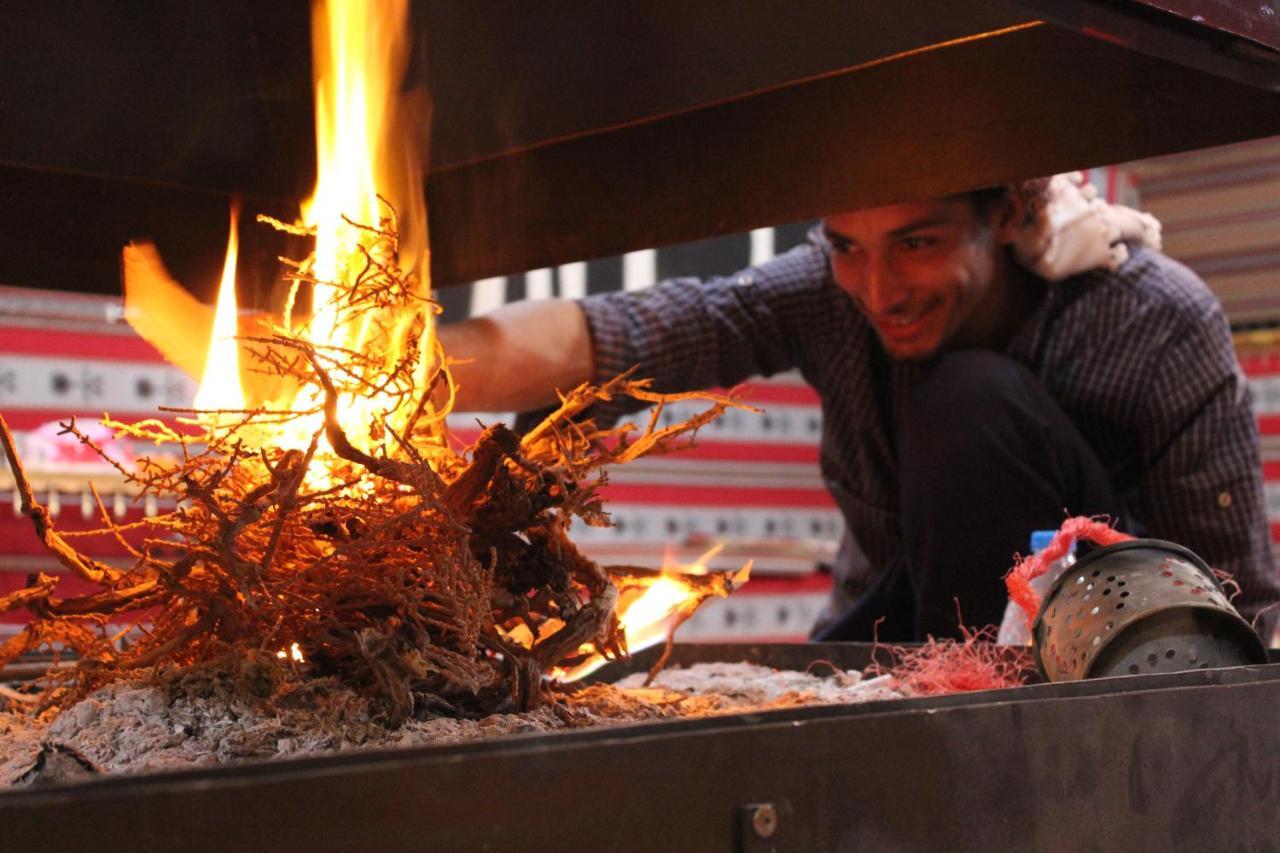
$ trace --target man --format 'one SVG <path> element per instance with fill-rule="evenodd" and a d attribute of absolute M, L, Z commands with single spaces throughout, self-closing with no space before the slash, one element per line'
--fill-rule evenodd
<path fill-rule="evenodd" d="M 553 389 L 611 377 L 635 365 L 664 392 L 731 384 L 795 368 L 819 393 L 823 406 L 822 471 L 852 537 L 836 570 L 838 589 L 854 605 L 822 630 L 823 638 L 905 640 L 957 634 L 957 605 L 967 625 L 999 623 L 1006 598 L 1001 578 L 1033 529 L 1055 528 L 1066 514 L 1109 514 L 1136 532 L 1180 542 L 1234 575 L 1242 590 L 1236 604 L 1249 619 L 1279 598 L 1262 496 L 1258 435 L 1221 306 L 1195 274 L 1152 249 L 1138 247 L 1122 265 L 1062 277 L 1043 265 L 1044 255 L 1073 255 L 1057 241 L 1041 182 L 828 216 L 806 245 L 729 278 L 669 280 L 642 292 L 592 296 L 578 303 L 515 304 L 492 316 L 441 330 L 448 352 L 477 360 L 457 372 L 465 407 L 528 410 L 551 403 Z M 626 410 L 621 403 L 602 407 L 606 419 Z"/>

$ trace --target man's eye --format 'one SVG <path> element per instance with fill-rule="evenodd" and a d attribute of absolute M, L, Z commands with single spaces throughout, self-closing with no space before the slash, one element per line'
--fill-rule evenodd
<path fill-rule="evenodd" d="M 838 254 L 845 255 L 851 254 L 855 248 L 851 240 L 841 237 L 832 235 L 827 239 L 833 251 Z"/>
<path fill-rule="evenodd" d="M 934 246 L 937 242 L 936 238 L 923 236 L 914 236 L 905 238 L 900 242 L 902 246 L 909 251 L 916 251 L 928 248 Z"/>

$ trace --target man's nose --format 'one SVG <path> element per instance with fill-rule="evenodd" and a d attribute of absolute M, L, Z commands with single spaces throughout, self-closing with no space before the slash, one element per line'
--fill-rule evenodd
<path fill-rule="evenodd" d="M 906 293 L 884 259 L 873 257 L 867 259 L 865 270 L 864 289 L 864 301 L 867 309 L 872 315 L 879 316 L 891 315 L 902 311 L 906 301 Z"/>

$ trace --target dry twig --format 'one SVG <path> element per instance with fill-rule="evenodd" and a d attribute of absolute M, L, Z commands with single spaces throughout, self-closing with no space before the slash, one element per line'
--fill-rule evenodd
<path fill-rule="evenodd" d="M 480 714 L 529 708 L 542 700 L 541 673 L 592 648 L 615 656 L 626 652 L 618 627 L 614 576 L 578 552 L 566 534 L 573 517 L 607 524 L 597 493 L 606 466 L 675 447 L 676 442 L 735 403 L 722 397 L 687 424 L 659 428 L 656 418 L 632 435 L 632 427 L 602 428 L 580 416 L 595 403 L 625 393 L 661 405 L 677 398 L 652 393 L 646 381 L 624 376 L 598 387 L 575 388 L 543 423 L 521 439 L 501 425 L 489 427 L 467 453 L 452 451 L 444 428 L 444 409 L 430 402 L 439 383 L 454 394 L 443 354 L 429 339 L 434 307 L 415 278 L 398 268 L 393 213 L 375 227 L 359 227 L 351 282 L 337 282 L 333 324 L 373 329 L 361 344 L 341 347 L 311 343 L 301 328 L 250 339 L 259 370 L 296 389 L 296 396 L 238 412 L 190 412 L 195 430 L 186 434 L 157 421 L 108 424 L 125 436 L 177 449 L 172 459 L 146 458 L 124 473 L 143 491 L 175 499 L 180 509 L 145 523 L 146 541 L 130 545 L 136 562 L 126 571 L 86 558 L 57 534 L 24 475 L 9 429 L 0 418 L 0 433 L 26 512 L 47 549 L 66 567 L 98 588 L 88 595 L 57 599 L 57 577 L 40 574 L 26 588 L 0 599 L 0 612 L 25 608 L 35 616 L 24 630 L 0 645 L 0 666 L 41 645 L 58 644 L 79 654 L 80 665 L 49 680 L 73 684 L 45 702 L 65 704 L 104 682 L 160 661 L 182 665 L 238 661 L 275 652 L 315 676 L 335 676 L 379 699 L 392 724 L 414 713 Z M 122 647 L 108 622 L 137 621 L 139 609 L 148 626 Z M 120 538 L 139 532 L 116 527 L 102 509 L 106 532 Z M 309 260 L 292 277 L 313 281 Z M 403 354 L 428 353 L 433 366 Z M 66 428 L 91 444 L 71 423 Z"/>

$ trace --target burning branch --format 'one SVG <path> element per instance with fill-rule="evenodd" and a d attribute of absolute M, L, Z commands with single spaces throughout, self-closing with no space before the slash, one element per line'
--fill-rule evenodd
<path fill-rule="evenodd" d="M 0 647 L 0 666 L 41 645 L 57 643 L 77 653 L 80 665 L 50 677 L 52 685 L 70 678 L 71 688 L 55 700 L 62 705 L 107 681 L 156 663 L 225 665 L 278 653 L 281 665 L 315 677 L 335 677 L 378 699 L 391 724 L 417 713 L 481 714 L 530 708 L 544 699 L 543 674 L 593 655 L 621 656 L 627 651 L 616 608 L 620 596 L 657 579 L 624 569 L 606 570 L 582 555 L 566 535 L 574 517 L 605 524 L 597 493 L 606 467 L 667 450 L 735 402 L 709 395 L 710 410 L 682 425 L 604 428 L 581 416 L 595 403 L 626 393 L 661 406 L 677 397 L 652 393 L 647 381 L 624 376 L 598 387 L 582 386 L 567 394 L 557 410 L 522 439 L 501 424 L 488 427 L 465 453 L 449 449 L 442 410 L 430 403 L 433 388 L 453 385 L 432 333 L 432 308 L 415 278 L 398 267 L 394 216 L 389 213 L 375 228 L 354 227 L 353 281 L 336 288 L 337 305 L 327 323 L 352 335 L 342 344 L 312 342 L 309 335 L 322 318 L 248 339 L 257 369 L 290 390 L 286 396 L 233 409 L 188 411 L 183 432 L 155 421 L 132 424 L 109 422 L 119 433 L 178 449 L 170 459 L 144 459 L 128 475 L 143 491 L 173 499 L 178 509 L 141 525 L 146 537 L 126 570 L 86 558 L 56 532 L 25 478 L 10 432 L 0 419 L 0 435 L 36 533 L 63 565 L 98 588 L 85 596 L 56 598 L 57 578 L 41 574 L 24 589 L 0 599 L 0 612 L 26 607 L 35 617 L 23 632 Z M 149 626 L 120 645 L 107 622 L 148 620 Z M 692 586 L 724 586 L 719 575 L 705 575 Z M 314 279 L 311 259 L 298 265 L 298 277 Z M 108 518 L 103 535 L 120 535 Z"/>
<path fill-rule="evenodd" d="M 593 404 L 626 393 L 660 406 L 679 398 L 653 393 L 647 381 L 628 377 L 571 390 L 555 413 L 522 439 L 500 424 L 488 427 L 468 452 L 454 452 L 444 423 L 456 391 L 433 327 L 439 307 L 430 297 L 421 163 L 382 161 L 391 152 L 420 150 L 392 137 L 406 46 L 407 2 L 380 3 L 376 14 L 348 2 L 315 3 L 318 182 L 298 225 L 259 217 L 270 226 L 316 241 L 308 259 L 285 262 L 291 287 L 279 321 L 243 323 L 234 301 L 238 218 L 233 211 L 218 306 L 212 317 L 167 275 L 153 247 L 130 246 L 124 256 L 126 312 L 138 332 L 183 368 L 204 374 L 194 410 L 174 411 L 180 424 L 103 422 L 121 435 L 171 450 L 122 472 L 142 493 L 172 500 L 177 509 L 129 530 L 144 537 L 126 570 L 86 558 L 56 532 L 25 479 L 8 428 L 0 430 L 28 514 L 43 544 L 64 566 L 97 587 L 85 596 L 56 599 L 57 580 L 44 574 L 0 601 L 0 612 L 25 607 L 34 617 L 24 631 L 0 645 L 0 666 L 41 645 L 63 646 L 79 655 L 79 664 L 49 679 L 71 679 L 69 689 L 46 701 L 64 704 L 105 681 L 157 664 L 222 666 L 236 674 L 245 661 L 266 661 L 302 675 L 337 678 L 377 699 L 392 724 L 416 713 L 484 714 L 531 707 L 543 699 L 543 673 L 584 656 L 625 654 L 613 575 L 579 553 L 566 534 L 573 519 L 608 524 L 597 494 L 607 466 L 670 449 L 735 402 L 707 396 L 711 410 L 682 425 L 602 428 L 587 415 Z M 176 320 L 193 314 L 212 332 L 206 353 L 193 353 L 189 326 Z M 400 200 L 404 220 L 378 188 Z M 103 536 L 122 532 L 106 519 Z M 296 303 L 310 293 L 309 315 Z M 120 632 L 113 619 L 139 628 Z"/>

